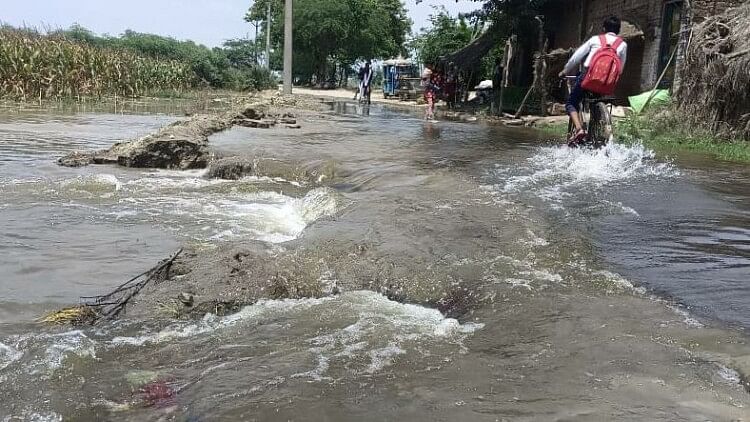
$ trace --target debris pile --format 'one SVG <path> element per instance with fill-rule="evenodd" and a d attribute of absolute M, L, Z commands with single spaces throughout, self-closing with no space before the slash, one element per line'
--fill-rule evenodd
<path fill-rule="evenodd" d="M 87 300 L 84 304 L 59 310 L 40 318 L 39 322 L 50 324 L 93 325 L 101 321 L 116 319 L 125 309 L 129 301 L 150 283 L 158 283 L 170 277 L 170 271 L 175 260 L 181 254 L 182 248 L 171 257 L 162 261 L 154 267 L 132 278 L 105 295 L 81 298 Z"/>
<path fill-rule="evenodd" d="M 681 80 L 676 92 L 677 106 L 692 123 L 705 128 L 721 137 L 750 139 L 750 59 L 750 3 L 745 3 L 722 14 L 710 17 L 694 27 L 680 69 Z"/>

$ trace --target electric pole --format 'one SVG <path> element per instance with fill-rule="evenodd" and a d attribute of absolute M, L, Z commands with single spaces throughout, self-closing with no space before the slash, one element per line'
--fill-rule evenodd
<path fill-rule="evenodd" d="M 283 93 L 287 95 L 292 93 L 292 33 L 293 15 L 292 6 L 293 0 L 285 0 L 285 4 L 284 19 L 285 23 L 284 28 L 284 48 L 283 52 L 284 56 L 283 65 Z"/>
<path fill-rule="evenodd" d="M 271 29 L 271 0 L 268 1 L 267 9 L 266 32 L 266 43 L 265 47 L 266 51 L 265 50 L 266 56 L 266 65 L 269 70 L 271 69 L 270 62 L 270 51 Z"/>
<path fill-rule="evenodd" d="M 255 35 L 253 39 L 253 58 L 256 65 L 258 65 L 259 64 L 258 59 L 259 59 L 258 48 L 257 38 L 258 34 L 258 28 L 260 24 L 260 21 L 255 20 L 257 21 L 252 21 L 251 23 L 255 28 Z M 248 33 L 247 39 L 249 40 L 249 35 Z"/>

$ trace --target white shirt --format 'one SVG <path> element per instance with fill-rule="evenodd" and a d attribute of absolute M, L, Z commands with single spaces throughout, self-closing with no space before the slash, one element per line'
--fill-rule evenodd
<path fill-rule="evenodd" d="M 568 75 L 572 75 L 576 73 L 578 67 L 583 60 L 583 67 L 588 68 L 592 58 L 598 50 L 602 47 L 599 35 L 596 35 L 591 38 L 585 43 L 577 49 L 564 68 L 564 73 Z M 617 49 L 616 51 L 621 61 L 624 68 L 626 62 L 627 52 L 627 44 L 623 41 Z M 607 41 L 611 46 L 618 37 L 616 34 L 610 32 L 605 35 Z"/>

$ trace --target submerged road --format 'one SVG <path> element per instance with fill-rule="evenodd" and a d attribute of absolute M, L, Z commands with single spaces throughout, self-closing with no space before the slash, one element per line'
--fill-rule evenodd
<path fill-rule="evenodd" d="M 572 150 L 544 142 L 544 136 L 530 130 L 451 122 L 425 123 L 415 115 L 374 104 L 369 108 L 335 101 L 327 113 L 298 111 L 301 130 L 235 128 L 210 138 L 216 155 L 295 164 L 298 169 L 330 168 L 331 178 L 309 179 L 266 163 L 256 173 L 237 180 L 208 179 L 204 172 L 147 171 L 106 167 L 62 170 L 51 161 L 71 144 L 96 147 L 151 131 L 173 118 L 153 115 L 7 113 L 0 118 L 0 246 L 3 250 L 0 305 L 0 417 L 10 420 L 279 420 L 473 420 L 738 420 L 750 417 L 750 399 L 744 385 L 750 372 L 750 348 L 747 344 L 750 248 L 750 170 L 689 155 L 664 162 L 641 146 L 616 145 L 599 152 Z M 100 293 L 169 254 L 180 243 L 194 250 L 189 273 L 154 288 L 121 323 L 93 328 L 43 327 L 31 322 L 41 312 L 78 301 L 77 296 Z M 175 319 L 173 299 L 182 290 L 194 293 L 197 301 L 259 298 L 236 312 Z"/>

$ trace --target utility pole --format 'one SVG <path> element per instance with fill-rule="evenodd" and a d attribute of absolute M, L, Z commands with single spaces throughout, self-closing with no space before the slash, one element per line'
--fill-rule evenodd
<path fill-rule="evenodd" d="M 266 66 L 270 71 L 270 50 L 271 28 L 271 0 L 268 1 L 267 9 L 266 32 L 266 46 L 265 44 L 266 52 L 265 50 L 266 56 Z"/>
<path fill-rule="evenodd" d="M 258 47 L 257 40 L 258 32 L 258 28 L 260 24 L 260 21 L 252 21 L 251 23 L 255 28 L 255 35 L 253 39 L 253 59 L 256 65 L 258 65 Z M 249 35 L 248 33 L 247 39 L 249 40 Z"/>
<path fill-rule="evenodd" d="M 285 5 L 284 18 L 285 22 L 284 29 L 284 48 L 283 52 L 284 56 L 283 65 L 283 93 L 288 95 L 292 93 L 292 33 L 293 15 L 292 6 L 293 0 L 285 0 Z"/>

